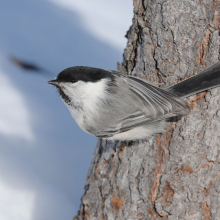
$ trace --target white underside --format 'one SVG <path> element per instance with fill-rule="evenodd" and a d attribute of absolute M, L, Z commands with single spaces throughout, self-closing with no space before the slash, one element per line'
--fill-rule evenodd
<path fill-rule="evenodd" d="M 134 128 L 131 130 L 121 133 L 116 134 L 111 137 L 105 138 L 103 139 L 114 140 L 124 141 L 137 140 L 146 139 L 146 138 L 151 136 L 156 133 L 161 133 L 167 130 L 168 130 L 168 123 L 165 122 L 165 121 L 161 121 L 155 124 L 150 124 L 146 126 L 138 127 Z"/>

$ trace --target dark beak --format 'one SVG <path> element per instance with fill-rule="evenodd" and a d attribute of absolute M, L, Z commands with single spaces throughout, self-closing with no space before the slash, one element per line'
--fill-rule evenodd
<path fill-rule="evenodd" d="M 56 80 L 50 80 L 52 81 L 48 81 L 48 84 L 55 85 L 53 86 L 58 86 L 58 83 L 60 83 Z"/>

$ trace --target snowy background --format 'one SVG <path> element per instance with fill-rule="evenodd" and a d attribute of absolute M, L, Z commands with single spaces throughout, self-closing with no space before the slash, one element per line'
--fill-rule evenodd
<path fill-rule="evenodd" d="M 47 219 L 60 220 L 72 219 L 78 210 L 88 170 L 96 142 L 96 138 L 82 132 L 76 125 L 55 89 L 47 84 L 47 81 L 53 79 L 59 72 L 68 67 L 78 65 L 92 66 L 107 69 L 116 69 L 116 61 L 121 62 L 123 51 L 126 45 L 125 34 L 131 24 L 133 13 L 132 0 L 114 0 L 108 1 L 94 0 L 0 0 L 0 130 L 0 220 L 43 220 Z M 36 64 L 46 71 L 38 73 L 33 71 L 26 71 L 13 64 L 9 58 L 13 56 L 22 60 Z"/>

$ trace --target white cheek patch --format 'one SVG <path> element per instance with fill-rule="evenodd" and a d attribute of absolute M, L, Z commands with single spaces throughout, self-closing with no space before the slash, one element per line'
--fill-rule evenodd
<path fill-rule="evenodd" d="M 67 93 L 71 94 L 74 98 L 79 98 L 83 101 L 85 100 L 89 101 L 92 99 L 96 99 L 97 97 L 101 97 L 105 93 L 105 89 L 107 81 L 106 79 L 103 79 L 97 82 L 87 82 L 79 81 L 75 83 L 65 83 L 64 87 Z"/>
<path fill-rule="evenodd" d="M 62 85 L 65 92 L 67 96 L 71 98 L 73 105 L 67 106 L 69 109 L 73 117 L 80 127 L 83 129 L 83 126 L 85 117 L 88 123 L 91 119 L 92 120 L 98 116 L 99 112 L 100 105 L 105 98 L 107 91 L 106 92 L 106 87 L 108 80 L 109 79 L 102 79 L 102 80 L 95 82 L 87 82 L 79 81 L 75 83 L 66 83 Z"/>
<path fill-rule="evenodd" d="M 60 85 L 63 86 L 66 93 L 74 99 L 80 99 L 83 103 L 86 99 L 86 101 L 90 102 L 90 100 L 94 100 L 95 102 L 95 99 L 103 97 L 103 96 L 105 93 L 107 79 L 103 79 L 97 82 L 87 82 L 79 81 L 75 83 L 64 83 Z"/>
<path fill-rule="evenodd" d="M 103 79 L 99 81 L 94 83 L 92 82 L 88 82 L 84 83 L 87 85 L 82 85 L 80 90 L 82 91 L 82 98 L 84 98 L 88 100 L 95 99 L 99 97 L 99 98 L 103 97 L 103 96 L 105 92 L 106 87 L 106 83 L 107 83 L 105 79 Z"/>
<path fill-rule="evenodd" d="M 98 114 L 98 109 L 102 99 L 104 99 L 106 95 L 106 88 L 107 80 L 105 79 L 103 79 L 99 81 L 94 83 L 90 82 L 88 82 L 83 85 L 79 86 L 80 88 L 79 90 L 81 94 L 80 93 L 81 100 L 83 103 L 85 109 L 92 114 Z"/>

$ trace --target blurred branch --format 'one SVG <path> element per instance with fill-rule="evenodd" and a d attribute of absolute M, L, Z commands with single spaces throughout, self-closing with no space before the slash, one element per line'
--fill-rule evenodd
<path fill-rule="evenodd" d="M 51 72 L 44 69 L 32 63 L 27 62 L 20 59 L 16 57 L 12 56 L 11 55 L 10 59 L 13 64 L 19 67 L 24 70 L 31 71 L 29 70 L 36 72 L 47 75 L 52 75 L 52 73 Z"/>

